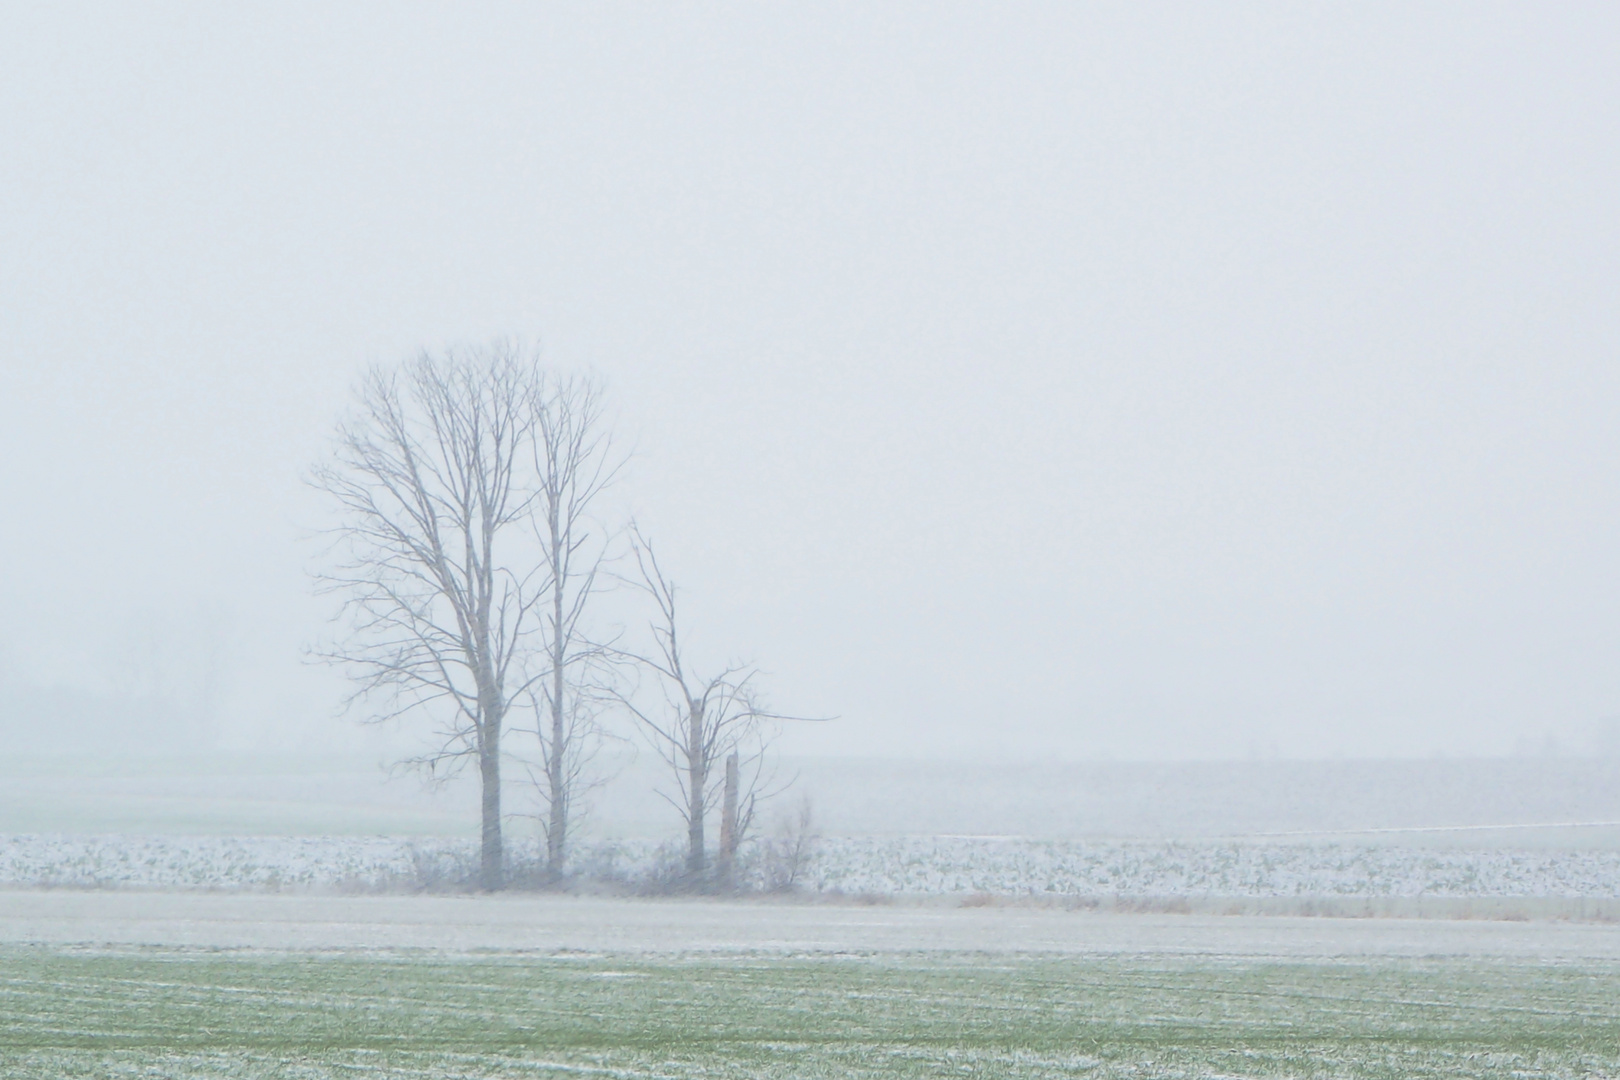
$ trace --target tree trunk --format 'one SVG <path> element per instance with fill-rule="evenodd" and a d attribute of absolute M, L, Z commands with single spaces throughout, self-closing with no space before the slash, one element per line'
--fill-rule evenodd
<path fill-rule="evenodd" d="M 702 787 L 694 786 L 689 802 L 688 815 L 689 819 L 687 869 L 690 875 L 695 878 L 703 874 L 707 867 L 704 814 L 702 803 Z M 702 785 L 707 782 L 701 767 L 693 767 L 689 772 L 689 782 L 694 785 Z"/>
<path fill-rule="evenodd" d="M 485 891 L 498 891 L 504 884 L 499 745 L 499 723 L 486 720 L 484 733 L 480 741 L 479 759 L 482 794 L 482 820 L 480 886 Z"/>
<path fill-rule="evenodd" d="M 553 886 L 560 884 L 565 871 L 567 832 L 569 824 L 569 801 L 567 761 L 569 734 L 566 728 L 564 703 L 566 644 L 564 637 L 563 591 L 566 583 L 564 568 L 564 545 L 557 501 L 553 499 L 550 506 L 549 522 L 552 601 L 550 662 L 552 679 L 550 752 L 548 756 L 549 818 L 547 825 L 547 878 Z"/>
<path fill-rule="evenodd" d="M 690 876 L 695 880 L 703 874 L 707 867 L 705 844 L 704 807 L 707 788 L 707 765 L 702 739 L 704 715 L 696 706 L 689 709 L 687 758 L 688 770 L 688 805 L 687 814 L 689 827 L 687 869 Z"/>
<path fill-rule="evenodd" d="M 568 793 L 566 789 L 567 777 L 564 766 L 565 734 L 560 694 L 560 670 L 553 707 L 551 745 L 548 780 L 550 791 L 549 819 L 547 830 L 547 878 L 552 885 L 560 884 L 565 871 L 567 830 L 569 825 Z"/>
<path fill-rule="evenodd" d="M 721 888 L 729 892 L 735 888 L 735 857 L 738 844 L 737 825 L 739 786 L 739 753 L 734 751 L 726 758 L 723 802 L 717 866 L 717 877 Z"/>

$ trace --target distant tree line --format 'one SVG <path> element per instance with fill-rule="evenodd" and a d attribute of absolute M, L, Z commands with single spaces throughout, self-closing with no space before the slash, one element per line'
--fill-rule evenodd
<path fill-rule="evenodd" d="M 537 792 L 549 883 L 564 883 L 580 799 L 601 778 L 592 767 L 614 713 L 631 718 L 666 767 L 671 787 L 662 791 L 686 828 L 685 876 L 691 884 L 730 885 L 739 846 L 749 834 L 768 784 L 764 754 L 773 714 L 762 705 L 756 668 L 735 665 L 699 674 L 691 665 L 676 589 L 641 527 L 609 528 L 600 518 L 604 494 L 627 465 L 606 424 L 602 385 L 592 378 L 549 371 L 530 347 L 499 340 L 486 346 L 422 353 L 400 365 L 371 367 L 359 384 L 330 452 L 309 474 L 337 511 L 317 586 L 341 600 L 340 633 L 316 655 L 345 669 L 352 680 L 351 702 L 372 722 L 413 715 L 432 721 L 435 743 L 415 764 L 435 774 L 475 766 L 481 790 L 480 887 L 494 891 L 505 884 L 503 773 L 510 738 L 522 738 Z M 594 622 L 598 596 L 611 584 L 629 584 L 650 608 L 644 636 Z M 705 825 L 717 813 L 721 830 L 712 860 Z"/>

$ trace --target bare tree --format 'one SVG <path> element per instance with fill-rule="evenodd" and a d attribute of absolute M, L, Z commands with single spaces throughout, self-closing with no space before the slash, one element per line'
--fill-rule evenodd
<path fill-rule="evenodd" d="M 705 834 L 707 817 L 723 800 L 726 804 L 725 849 L 719 854 L 722 865 L 731 865 L 738 845 L 749 835 L 757 806 L 767 795 L 768 777 L 763 767 L 771 722 L 789 718 L 765 711 L 756 690 L 757 667 L 733 664 L 712 675 L 698 675 L 687 665 L 683 624 L 677 608 L 678 589 L 662 570 L 650 542 L 632 525 L 632 548 L 640 578 L 635 582 L 653 601 L 658 611 L 650 626 L 653 648 L 648 654 L 619 653 L 655 674 L 661 699 L 655 706 L 638 702 L 634 693 L 621 693 L 620 700 L 638 721 L 675 780 L 675 790 L 659 793 L 678 810 L 687 827 L 686 873 L 692 882 L 702 880 L 709 868 Z M 716 775 L 723 761 L 731 781 Z"/>
<path fill-rule="evenodd" d="M 534 405 L 541 379 L 537 364 L 513 344 L 500 344 L 437 356 L 424 353 L 397 369 L 373 368 L 361 382 L 352 416 L 340 426 L 334 454 L 311 472 L 311 484 L 335 499 L 340 513 L 332 567 L 317 576 L 322 589 L 342 595 L 349 631 L 341 643 L 318 655 L 347 668 L 356 684 L 352 699 L 373 701 L 375 721 L 420 711 L 436 716 L 440 745 L 418 762 L 435 771 L 475 759 L 481 785 L 481 886 L 493 890 L 503 885 L 500 736 L 514 697 L 527 688 L 516 685 L 527 640 L 536 630 L 545 568 L 537 563 L 528 523 L 536 493 L 521 477 L 531 461 Z"/>
<path fill-rule="evenodd" d="M 586 768 L 601 739 L 592 669 L 604 661 L 603 649 L 583 632 L 582 618 L 596 589 L 606 547 L 605 533 L 590 517 L 593 504 L 624 466 L 603 423 L 601 385 L 588 377 L 562 377 L 543 380 L 534 406 L 535 434 L 532 449 L 538 493 L 531 510 L 546 572 L 543 624 L 543 669 L 533 696 L 542 761 L 539 780 L 549 879 L 554 883 L 564 876 L 575 801 L 590 783 Z"/>
<path fill-rule="evenodd" d="M 770 892 L 791 892 L 798 888 L 814 862 L 819 836 L 815 827 L 812 801 L 808 794 L 803 794 L 795 810 L 780 815 L 774 835 L 763 843 L 763 885 Z"/>

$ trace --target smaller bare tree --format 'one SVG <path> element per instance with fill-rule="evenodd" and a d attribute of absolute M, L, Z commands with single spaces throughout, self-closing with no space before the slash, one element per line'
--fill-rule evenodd
<path fill-rule="evenodd" d="M 779 817 L 774 835 L 763 842 L 763 885 L 770 892 L 791 892 L 799 888 L 810 871 L 815 860 L 819 836 L 815 826 L 812 802 L 808 794 L 803 794 L 793 811 L 784 813 Z"/>
<path fill-rule="evenodd" d="M 717 857 L 721 867 L 733 866 L 737 848 L 750 834 L 759 804 L 772 793 L 764 755 L 775 723 L 790 718 L 765 710 L 755 686 L 759 672 L 752 665 L 732 664 L 713 674 L 697 674 L 688 664 L 676 585 L 665 574 L 650 543 L 637 527 L 631 526 L 631 546 L 639 577 L 632 582 L 653 600 L 657 612 L 650 626 L 653 647 L 648 653 L 619 653 L 656 677 L 660 699 L 656 705 L 643 704 L 634 692 L 621 692 L 618 698 L 637 721 L 674 779 L 674 790 L 658 792 L 679 811 L 687 830 L 686 874 L 693 884 L 705 879 L 710 868 L 705 834 L 708 816 L 725 801 L 724 844 Z"/>
<path fill-rule="evenodd" d="M 547 845 L 547 878 L 554 885 L 565 875 L 569 837 L 581 797 L 594 783 L 589 766 L 605 734 L 596 719 L 602 682 L 594 675 L 605 663 L 604 647 L 585 632 L 584 617 L 595 594 L 607 543 L 607 533 L 590 515 L 596 501 L 617 476 L 626 459 L 615 450 L 603 417 L 601 385 L 590 377 L 545 377 L 534 390 L 532 455 L 538 494 L 530 507 L 546 573 L 540 621 L 543 641 L 542 669 L 529 685 L 541 755 L 541 770 L 537 778 L 542 804 L 541 823 Z"/>

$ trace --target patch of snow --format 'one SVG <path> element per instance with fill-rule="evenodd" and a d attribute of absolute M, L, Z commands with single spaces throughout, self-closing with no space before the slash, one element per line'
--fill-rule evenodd
<path fill-rule="evenodd" d="M 1290 843 L 1243 841 L 1109 842 L 942 836 L 889 838 L 851 837 L 822 839 L 800 880 L 808 891 L 881 896 L 913 895 L 1245 897 L 1519 897 L 1608 898 L 1620 896 L 1620 851 L 1407 848 L 1380 843 Z M 0 838 L 0 885 L 273 891 L 289 888 L 406 891 L 454 881 L 476 863 L 476 844 L 464 840 L 343 837 L 74 836 L 17 835 Z M 575 872 L 588 879 L 634 884 L 669 872 L 672 850 L 650 841 L 583 844 L 574 855 Z M 509 848 L 514 867 L 536 867 L 542 855 L 536 843 L 518 843 Z M 755 857 L 745 884 L 759 885 L 767 871 Z"/>

